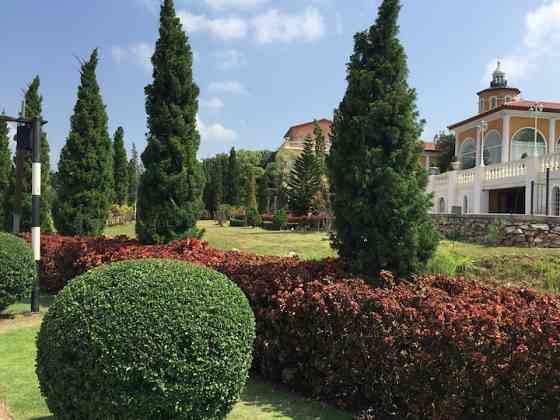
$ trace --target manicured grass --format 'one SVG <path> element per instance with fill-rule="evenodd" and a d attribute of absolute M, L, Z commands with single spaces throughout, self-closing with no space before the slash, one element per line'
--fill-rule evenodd
<path fill-rule="evenodd" d="M 230 250 L 235 249 L 246 252 L 261 255 L 287 256 L 291 253 L 296 253 L 301 259 L 318 259 L 336 255 L 330 246 L 327 234 L 319 232 L 312 232 L 270 231 L 259 228 L 234 228 L 227 226 L 221 227 L 214 221 L 202 221 L 197 225 L 205 230 L 204 239 L 212 246 L 219 249 Z M 107 236 L 124 235 L 135 238 L 134 225 L 109 227 L 105 232 Z"/>
<path fill-rule="evenodd" d="M 40 393 L 35 372 L 35 338 L 40 326 L 41 316 L 33 317 L 25 313 L 29 310 L 26 302 L 9 307 L 6 312 L 9 316 L 4 315 L 0 320 L 0 401 L 6 401 L 14 420 L 55 420 L 49 411 Z M 235 407 L 227 420 L 287 420 L 294 419 L 309 420 L 319 419 L 332 420 L 351 420 L 350 415 L 313 401 L 309 401 L 279 389 L 270 384 L 258 379 L 251 379 L 243 393 L 241 400 Z M 53 299 L 45 296 L 43 310 L 43 314 Z"/>

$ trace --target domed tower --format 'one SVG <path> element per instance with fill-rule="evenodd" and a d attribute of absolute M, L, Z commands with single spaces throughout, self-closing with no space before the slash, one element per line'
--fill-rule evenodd
<path fill-rule="evenodd" d="M 506 73 L 502 70 L 500 61 L 498 61 L 496 70 L 493 73 L 493 77 L 489 88 L 478 92 L 479 102 L 479 113 L 486 112 L 499 107 L 507 103 L 519 100 L 520 90 L 512 87 L 508 87 L 508 83 Z"/>

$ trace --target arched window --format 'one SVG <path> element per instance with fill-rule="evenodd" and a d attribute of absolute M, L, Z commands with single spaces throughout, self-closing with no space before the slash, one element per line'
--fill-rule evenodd
<path fill-rule="evenodd" d="M 497 97 L 492 97 L 491 100 L 491 109 L 495 109 L 497 106 Z"/>
<path fill-rule="evenodd" d="M 500 163 L 502 158 L 502 146 L 499 134 L 499 132 L 495 130 L 491 130 L 486 136 L 484 144 L 484 159 L 485 165 L 489 165 L 493 164 Z"/>
<path fill-rule="evenodd" d="M 468 196 L 465 195 L 463 199 L 463 212 L 464 214 L 468 214 L 469 210 L 468 203 Z"/>
<path fill-rule="evenodd" d="M 481 113 L 485 111 L 485 102 L 484 98 L 480 98 L 479 105 L 479 113 Z"/>
<path fill-rule="evenodd" d="M 505 103 L 509 103 L 512 102 L 512 97 L 510 96 L 506 96 L 505 99 Z"/>
<path fill-rule="evenodd" d="M 552 191 L 552 212 L 553 216 L 560 216 L 560 187 L 556 186 L 555 186 Z"/>
<path fill-rule="evenodd" d="M 439 199 L 438 210 L 439 213 L 446 213 L 446 205 L 445 200 L 443 197 Z"/>
<path fill-rule="evenodd" d="M 468 169 L 472 168 L 476 166 L 476 145 L 473 139 L 468 139 L 463 142 L 461 150 L 461 160 L 463 169 Z"/>
<path fill-rule="evenodd" d="M 512 145 L 512 160 L 518 160 L 535 156 L 535 128 L 522 128 L 513 136 Z M 544 136 L 539 132 L 537 132 L 536 151 L 537 156 L 543 156 L 546 152 L 546 142 Z"/>

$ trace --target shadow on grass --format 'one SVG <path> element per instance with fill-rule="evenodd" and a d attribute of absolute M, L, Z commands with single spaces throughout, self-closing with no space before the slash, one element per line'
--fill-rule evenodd
<path fill-rule="evenodd" d="M 49 416 L 47 417 L 34 417 L 30 419 L 32 420 L 55 420 L 57 419 L 53 416 Z"/>
<path fill-rule="evenodd" d="M 325 404 L 300 397 L 278 387 L 257 378 L 252 378 L 248 382 L 246 387 L 240 398 L 245 405 L 257 407 L 261 412 L 273 414 L 275 417 L 279 415 L 298 420 L 349 420 L 353 417 L 348 413 L 342 412 Z"/>

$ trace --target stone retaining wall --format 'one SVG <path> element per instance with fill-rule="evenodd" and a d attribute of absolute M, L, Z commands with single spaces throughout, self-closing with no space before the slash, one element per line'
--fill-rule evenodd
<path fill-rule="evenodd" d="M 436 228 L 447 238 L 464 240 L 483 244 L 492 243 L 497 245 L 539 247 L 548 248 L 560 248 L 560 217 L 531 216 L 521 215 L 465 215 L 459 216 L 448 214 L 432 214 Z"/>

